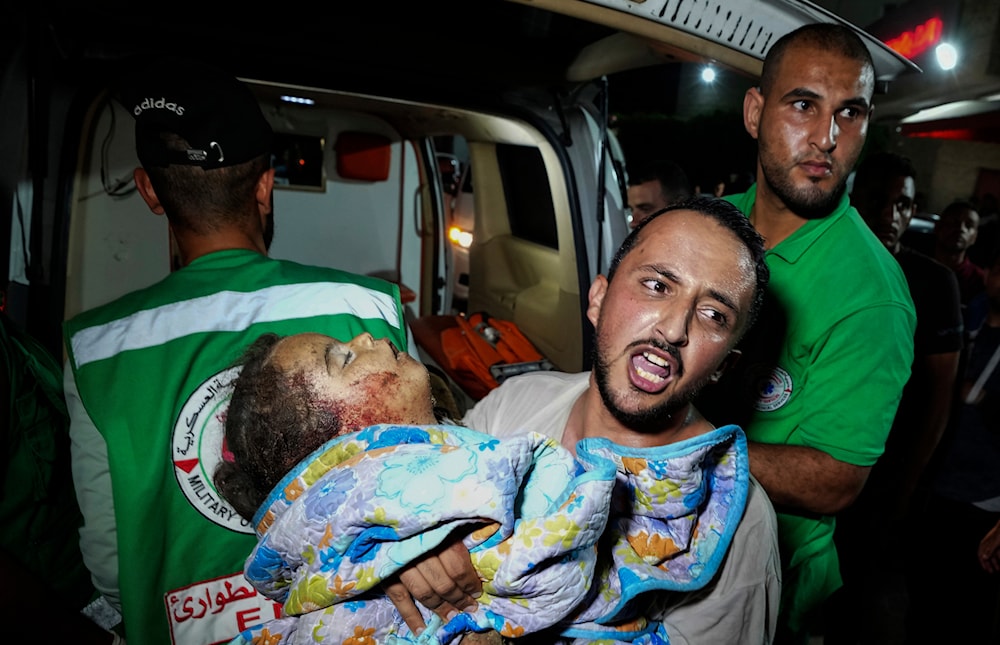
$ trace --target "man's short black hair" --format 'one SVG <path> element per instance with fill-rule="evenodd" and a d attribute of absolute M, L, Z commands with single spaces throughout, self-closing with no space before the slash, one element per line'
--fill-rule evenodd
<path fill-rule="evenodd" d="M 978 216 L 978 210 L 976 206 L 972 201 L 964 199 L 961 199 L 950 202 L 940 213 L 940 218 L 942 219 L 967 211 L 975 212 Z"/>
<path fill-rule="evenodd" d="M 856 171 L 853 186 L 853 192 L 867 191 L 870 187 L 886 185 L 891 179 L 898 177 L 910 177 L 916 180 L 916 170 L 911 160 L 906 156 L 890 151 L 877 151 L 866 156 L 859 165 Z"/>
<path fill-rule="evenodd" d="M 667 202 L 672 202 L 689 197 L 693 193 L 689 179 L 684 170 L 675 162 L 665 159 L 650 159 L 641 161 L 633 166 L 627 166 L 628 174 L 628 186 L 634 186 L 655 180 L 661 184 L 662 193 Z"/>
<path fill-rule="evenodd" d="M 761 91 L 766 95 L 773 84 L 776 73 L 789 46 L 797 44 L 813 45 L 830 54 L 861 62 L 874 72 L 874 65 L 870 52 L 856 32 L 847 26 L 831 23 L 813 23 L 801 27 L 779 38 L 769 49 L 764 60 L 760 84 Z"/>
<path fill-rule="evenodd" d="M 675 203 L 654 213 L 633 229 L 620 246 L 610 264 L 607 279 L 610 284 L 622 260 L 633 250 L 642 231 L 650 222 L 667 213 L 678 210 L 689 210 L 714 220 L 732 232 L 740 240 L 750 253 L 755 269 L 755 290 L 744 331 L 750 328 L 756 319 L 762 305 L 770 276 L 769 268 L 766 262 L 766 246 L 763 238 L 746 217 L 738 208 L 726 200 L 712 196 L 696 195 Z"/>

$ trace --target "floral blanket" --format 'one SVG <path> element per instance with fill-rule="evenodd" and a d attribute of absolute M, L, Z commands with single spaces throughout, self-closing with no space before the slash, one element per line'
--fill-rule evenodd
<path fill-rule="evenodd" d="M 288 474 L 254 517 L 260 541 L 246 562 L 245 575 L 259 592 L 284 605 L 284 617 L 245 630 L 232 644 L 331 643 L 350 645 L 457 642 L 459 635 L 493 629 L 510 638 L 543 631 L 555 642 L 668 643 L 663 623 L 644 613 L 648 591 L 695 591 L 709 582 L 721 563 L 745 506 L 749 475 L 745 437 L 737 426 L 729 426 L 681 443 L 649 449 L 624 448 L 602 439 L 586 439 L 577 444 L 577 458 L 550 438 L 532 433 L 503 441 L 459 426 L 376 426 L 330 441 Z M 410 632 L 381 590 L 380 583 L 434 548 L 459 531 L 484 584 L 478 610 L 445 621 L 427 612 L 427 628 L 419 637 Z"/>

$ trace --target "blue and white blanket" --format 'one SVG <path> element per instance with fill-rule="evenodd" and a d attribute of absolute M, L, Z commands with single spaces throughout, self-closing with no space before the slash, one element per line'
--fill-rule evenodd
<path fill-rule="evenodd" d="M 285 616 L 242 632 L 232 644 L 333 643 L 348 645 L 455 642 L 464 633 L 494 629 L 509 638 L 546 630 L 559 642 L 668 643 L 663 623 L 643 613 L 645 591 L 694 591 L 706 585 L 720 565 L 745 507 L 749 475 L 745 436 L 737 426 L 728 426 L 680 443 L 649 449 L 624 448 L 602 439 L 586 439 L 577 444 L 577 458 L 550 438 L 532 433 L 504 441 L 458 426 L 383 426 L 332 439 L 288 474 L 254 517 L 260 541 L 246 562 L 245 575 L 259 592 L 284 605 Z M 445 622 L 427 612 L 427 628 L 419 637 L 410 632 L 379 585 L 414 560 L 434 549 L 455 532 L 461 532 L 484 586 L 478 609 Z"/>

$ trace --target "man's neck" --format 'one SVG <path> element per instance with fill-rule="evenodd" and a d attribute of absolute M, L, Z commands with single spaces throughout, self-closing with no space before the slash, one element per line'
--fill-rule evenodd
<path fill-rule="evenodd" d="M 199 235 L 191 233 L 176 236 L 182 266 L 186 266 L 195 260 L 206 255 L 219 251 L 240 249 L 253 251 L 267 255 L 262 239 L 256 240 L 248 236 L 241 231 L 234 230 L 208 235 Z"/>
<path fill-rule="evenodd" d="M 807 220 L 789 209 L 781 199 L 771 191 L 766 181 L 758 181 L 755 200 L 750 213 L 749 218 L 757 231 L 764 237 L 766 248 L 771 249 L 787 238 L 804 225 Z"/>
<path fill-rule="evenodd" d="M 576 443 L 583 438 L 603 437 L 619 445 L 638 448 L 659 446 L 678 442 L 712 431 L 714 428 L 690 403 L 669 418 L 664 420 L 662 430 L 653 433 L 637 432 L 622 425 L 605 407 L 595 382 L 595 375 L 591 373 L 589 386 L 577 399 L 573 405 L 561 441 L 564 446 L 575 453 Z"/>

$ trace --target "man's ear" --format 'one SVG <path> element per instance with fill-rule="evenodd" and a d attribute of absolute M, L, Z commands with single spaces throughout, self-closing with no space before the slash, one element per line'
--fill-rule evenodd
<path fill-rule="evenodd" d="M 589 302 L 587 310 L 587 317 L 596 329 L 601 308 L 608 284 L 606 277 L 602 275 L 598 275 L 593 282 L 589 290 Z"/>
<path fill-rule="evenodd" d="M 733 349 L 727 355 L 720 364 L 717 369 L 709 378 L 711 383 L 716 383 L 720 380 L 724 373 L 735 366 L 738 362 L 742 354 L 741 350 Z"/>
<path fill-rule="evenodd" d="M 255 196 L 258 206 L 262 224 L 266 221 L 266 217 L 273 211 L 273 200 L 272 202 L 275 171 L 272 167 L 261 175 L 257 183 Z"/>
<path fill-rule="evenodd" d="M 139 167 L 133 171 L 133 177 L 138 191 L 150 210 L 155 214 L 162 216 L 165 212 L 153 188 L 147 172 L 143 168 Z"/>
<path fill-rule="evenodd" d="M 758 87 L 753 87 L 747 90 L 744 98 L 743 113 L 745 129 L 754 139 L 758 139 L 760 116 L 764 103 L 764 97 Z"/>

